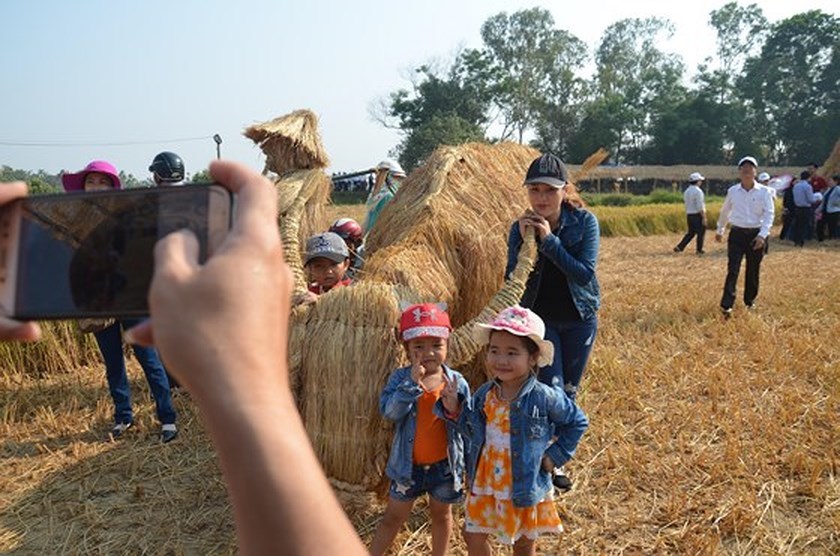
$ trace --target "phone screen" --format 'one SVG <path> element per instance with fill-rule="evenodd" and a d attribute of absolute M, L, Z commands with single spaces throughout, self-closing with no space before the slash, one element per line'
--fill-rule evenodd
<path fill-rule="evenodd" d="M 153 250 L 156 241 L 173 231 L 185 228 L 191 230 L 199 240 L 201 263 L 220 244 L 230 225 L 230 193 L 220 186 L 189 185 L 185 186 L 27 197 L 21 202 L 14 316 L 21 319 L 70 318 L 100 316 L 134 316 L 148 314 L 147 297 L 154 266 Z"/>

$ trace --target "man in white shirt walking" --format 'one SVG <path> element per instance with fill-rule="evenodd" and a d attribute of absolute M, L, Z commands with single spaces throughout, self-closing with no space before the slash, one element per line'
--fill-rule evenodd
<path fill-rule="evenodd" d="M 697 239 L 696 244 L 696 253 L 701 256 L 704 252 L 703 248 L 706 223 L 706 211 L 703 192 L 700 185 L 705 178 L 699 172 L 695 172 L 689 175 L 689 185 L 684 193 L 684 199 L 686 214 L 688 231 L 679 243 L 674 249 L 675 252 L 682 252 L 696 235 Z"/>
<path fill-rule="evenodd" d="M 748 156 L 741 159 L 738 164 L 740 183 L 729 187 L 717 224 L 716 242 L 721 242 L 728 223 L 731 227 L 727 243 L 728 267 L 720 305 L 725 318 L 731 316 L 736 296 L 736 288 L 742 259 L 746 257 L 746 269 L 744 291 L 744 302 L 748 309 L 752 308 L 759 289 L 759 277 L 760 265 L 765 251 L 765 247 L 773 222 L 775 210 L 772 193 L 769 188 L 756 182 L 757 162 L 754 157 Z"/>

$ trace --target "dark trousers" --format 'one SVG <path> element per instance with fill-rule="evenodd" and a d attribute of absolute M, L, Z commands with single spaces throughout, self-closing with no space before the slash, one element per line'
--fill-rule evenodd
<path fill-rule="evenodd" d="M 793 231 L 793 240 L 795 245 L 803 247 L 806 240 L 811 238 L 810 230 L 813 216 L 813 211 L 811 207 L 796 207 L 795 212 Z"/>
<path fill-rule="evenodd" d="M 697 213 L 695 214 L 687 214 L 687 224 L 688 230 L 677 246 L 678 251 L 683 251 L 695 236 L 697 237 L 696 246 L 697 253 L 703 252 L 703 248 L 705 232 L 705 227 L 703 224 L 703 213 Z"/>
<path fill-rule="evenodd" d="M 818 241 L 822 241 L 825 239 L 832 239 L 840 237 L 838 234 L 838 217 L 840 217 L 840 213 L 823 213 L 821 220 L 817 224 L 816 234 Z"/>
<path fill-rule="evenodd" d="M 728 262 L 727 273 L 720 305 L 726 310 L 733 307 L 736 296 L 736 288 L 742 259 L 746 257 L 746 270 L 744 290 L 744 303 L 748 306 L 752 305 L 759 291 L 759 277 L 760 265 L 764 255 L 764 249 L 754 249 L 752 244 L 760 229 L 747 229 L 733 226 L 728 237 L 727 248 Z"/>
<path fill-rule="evenodd" d="M 782 226 L 779 237 L 780 239 L 785 240 L 792 239 L 793 222 L 795 217 L 794 210 L 790 209 L 784 209 L 782 216 Z"/>

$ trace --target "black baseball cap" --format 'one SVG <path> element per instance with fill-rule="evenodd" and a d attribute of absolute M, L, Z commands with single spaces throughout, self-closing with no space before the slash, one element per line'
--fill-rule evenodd
<path fill-rule="evenodd" d="M 565 165 L 560 158 L 552 154 L 544 154 L 531 163 L 526 174 L 525 185 L 538 183 L 542 183 L 559 188 L 564 187 L 569 180 L 568 171 Z"/>

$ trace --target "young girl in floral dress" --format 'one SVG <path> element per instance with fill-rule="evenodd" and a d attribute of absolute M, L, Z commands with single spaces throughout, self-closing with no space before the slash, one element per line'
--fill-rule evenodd
<path fill-rule="evenodd" d="M 486 364 L 492 380 L 480 387 L 468 403 L 460 402 L 454 389 L 444 389 L 440 403 L 449 419 L 457 420 L 468 441 L 467 465 L 468 485 L 465 513 L 465 537 L 470 554 L 491 554 L 489 535 L 493 533 L 500 541 L 514 545 L 514 554 L 536 554 L 536 540 L 541 534 L 562 531 L 562 525 L 553 501 L 552 470 L 570 460 L 588 424 L 586 416 L 562 391 L 539 382 L 536 377 L 537 369 L 550 363 L 554 354 L 553 343 L 544 339 L 546 325 L 534 312 L 514 305 L 504 310 L 489 323 L 477 328 L 477 340 L 487 346 Z"/>

